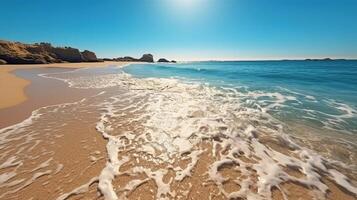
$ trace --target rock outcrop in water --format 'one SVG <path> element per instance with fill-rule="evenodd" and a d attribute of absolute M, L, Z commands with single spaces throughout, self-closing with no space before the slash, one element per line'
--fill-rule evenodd
<path fill-rule="evenodd" d="M 160 62 L 169 63 L 170 61 L 164 58 L 160 58 L 157 62 Z"/>
<path fill-rule="evenodd" d="M 321 58 L 323 59 L 317 58 L 318 59 L 314 58 L 307 58 L 309 59 L 305 59 L 305 61 L 345 61 L 350 59 L 338 58 L 340 59 L 325 58 Z"/>
<path fill-rule="evenodd" d="M 9 64 L 44 64 L 51 63 L 74 62 L 94 62 L 98 61 L 98 60 L 94 52 L 86 50 L 82 52 L 75 48 L 69 47 L 54 47 L 49 43 L 45 43 L 25 44 L 18 42 L 12 42 L 8 41 L 0 40 L 0 59 L 4 61 Z"/>
<path fill-rule="evenodd" d="M 152 63 L 154 62 L 154 58 L 152 54 L 145 54 L 140 58 L 139 59 L 128 56 L 115 58 L 112 60 L 117 61 L 134 62 L 147 62 Z"/>
<path fill-rule="evenodd" d="M 146 62 L 154 62 L 153 55 L 151 54 L 144 54 L 139 60 L 139 61 Z"/>
<path fill-rule="evenodd" d="M 164 58 L 160 58 L 157 62 L 166 63 L 171 63 L 169 62 L 173 63 L 177 63 L 175 62 L 177 61 L 173 60 L 170 61 Z"/>
<path fill-rule="evenodd" d="M 129 56 L 124 56 L 126 57 L 120 57 L 112 59 L 114 61 L 118 61 L 131 62 L 135 62 L 139 60 L 139 59 L 134 58 Z"/>

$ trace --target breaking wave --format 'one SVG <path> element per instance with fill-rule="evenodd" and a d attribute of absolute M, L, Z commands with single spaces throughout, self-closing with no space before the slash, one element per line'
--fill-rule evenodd
<path fill-rule="evenodd" d="M 154 78 L 135 78 L 128 74 L 121 73 L 92 77 L 82 77 L 69 80 L 71 87 L 88 88 L 104 88 L 116 86 L 126 88 L 127 94 L 113 94 L 102 103 L 103 111 L 100 120 L 97 124 L 97 129 L 107 140 L 108 162 L 99 177 L 99 188 L 107 199 L 123 198 L 138 186 L 152 179 L 158 188 L 156 194 L 157 199 L 183 198 L 189 191 L 181 191 L 176 182 L 180 182 L 189 177 L 196 176 L 195 169 L 201 160 L 206 163 L 206 170 L 202 175 L 202 184 L 212 184 L 227 198 L 270 199 L 274 188 L 280 190 L 284 197 L 288 194 L 280 187 L 282 183 L 298 183 L 311 190 L 311 195 L 319 199 L 324 198 L 329 189 L 322 178 L 326 177 L 332 180 L 353 194 L 357 194 L 357 190 L 351 183 L 348 178 L 332 166 L 347 167 L 341 163 L 327 159 L 309 149 L 295 143 L 285 131 L 283 122 L 274 118 L 268 111 L 284 106 L 287 101 L 299 102 L 295 96 L 283 95 L 277 92 L 242 92 L 234 88 L 211 87 L 203 84 L 193 83 L 188 84 L 176 79 Z M 124 174 L 136 177 L 144 173 L 147 178 L 131 180 L 118 194 L 112 184 L 114 178 Z M 335 102 L 333 103 L 346 112 L 345 117 L 352 117 L 356 111 Z M 135 123 L 139 130 L 129 131 L 119 131 L 121 126 L 129 126 Z M 239 189 L 232 191 L 226 190 L 225 185 L 229 182 L 236 184 Z M 164 182 L 162 178 L 169 174 L 171 169 L 175 173 L 168 182 Z M 125 171 L 119 169 L 126 163 L 132 163 L 132 167 Z M 225 177 L 222 172 L 226 167 L 230 174 L 240 174 Z M 189 162 L 185 165 L 179 165 L 182 160 Z M 306 97 L 313 101 L 314 97 Z M 268 145 L 273 143 L 279 146 Z"/>
<path fill-rule="evenodd" d="M 80 105 L 83 109 L 95 108 L 101 112 L 96 124 L 96 129 L 107 141 L 107 162 L 101 173 L 82 186 L 67 193 L 62 193 L 58 199 L 65 199 L 73 194 L 84 191 L 94 182 L 98 182 L 98 188 L 106 199 L 126 199 L 136 188 L 153 181 L 157 189 L 152 191 L 155 199 L 185 199 L 196 190 L 200 191 L 204 187 L 211 192 L 199 194 L 211 199 L 219 194 L 231 199 L 239 198 L 248 199 L 270 199 L 277 190 L 285 199 L 290 195 L 282 185 L 291 183 L 299 185 L 306 189 L 308 194 L 317 199 L 325 199 L 329 189 L 326 180 L 331 180 L 353 195 L 357 195 L 355 183 L 343 173 L 355 173 L 354 157 L 346 164 L 323 156 L 295 141 L 283 121 L 275 116 L 290 103 L 299 105 L 301 98 L 313 102 L 318 101 L 313 97 L 281 89 L 285 94 L 278 92 L 249 91 L 247 88 L 210 86 L 202 83 L 188 82 L 171 78 L 136 78 L 123 72 L 96 75 L 76 76 L 76 72 L 56 74 L 45 74 L 41 76 L 62 80 L 76 88 L 95 88 L 103 91 L 97 95 L 73 104 L 58 105 L 53 112 L 59 112 L 68 106 Z M 311 118 L 316 119 L 314 115 L 323 115 L 329 123 L 324 124 L 332 129 L 344 128 L 335 120 L 356 117 L 356 110 L 338 102 L 328 101 L 331 105 L 339 109 L 341 113 L 321 114 L 314 110 L 303 109 Z M 11 134 L 18 134 L 31 127 L 31 123 L 42 116 L 36 110 L 31 117 L 18 125 L 0 130 L 3 144 Z M 0 185 L 8 180 L 8 177 L 0 177 Z M 121 188 L 115 184 L 122 179 L 124 184 Z M 18 162 L 10 159 L 9 164 Z"/>

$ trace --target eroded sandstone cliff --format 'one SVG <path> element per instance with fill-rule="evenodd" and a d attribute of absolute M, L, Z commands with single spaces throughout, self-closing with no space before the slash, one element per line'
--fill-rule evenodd
<path fill-rule="evenodd" d="M 78 49 L 70 47 L 54 47 L 49 43 L 45 43 L 25 44 L 18 42 L 12 42 L 8 41 L 0 40 L 0 60 L 4 61 L 8 64 L 43 64 L 50 63 L 73 62 L 94 62 L 98 60 L 94 52 L 86 50 L 82 52 Z"/>

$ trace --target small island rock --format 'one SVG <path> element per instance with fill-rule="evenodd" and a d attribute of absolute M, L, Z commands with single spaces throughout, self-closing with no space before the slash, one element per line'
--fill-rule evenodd
<path fill-rule="evenodd" d="M 159 62 L 163 62 L 167 63 L 170 62 L 170 61 L 164 58 L 161 58 L 157 61 Z"/>
<path fill-rule="evenodd" d="M 139 61 L 144 62 L 150 62 L 150 63 L 154 62 L 154 59 L 152 54 L 144 54 L 139 60 Z"/>

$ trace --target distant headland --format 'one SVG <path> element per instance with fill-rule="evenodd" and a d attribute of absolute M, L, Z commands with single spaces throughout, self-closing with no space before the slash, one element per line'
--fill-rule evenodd
<path fill-rule="evenodd" d="M 338 59 L 326 58 L 318 59 L 314 58 L 316 59 L 312 58 L 312 60 L 310 57 L 309 59 L 305 59 L 305 61 L 343 61 L 348 59 Z"/>
<path fill-rule="evenodd" d="M 134 58 L 129 56 L 114 58 L 97 58 L 96 53 L 92 51 L 87 50 L 81 51 L 79 49 L 71 47 L 55 47 L 50 44 L 45 42 L 30 44 L 26 44 L 19 42 L 15 42 L 0 40 L 0 64 L 38 64 L 61 63 L 67 63 L 90 62 L 117 61 L 134 62 L 147 62 L 151 63 L 155 62 L 153 54 L 145 54 L 140 58 Z M 176 61 L 170 61 L 164 58 L 160 58 L 157 62 L 169 62 L 176 63 Z"/>

